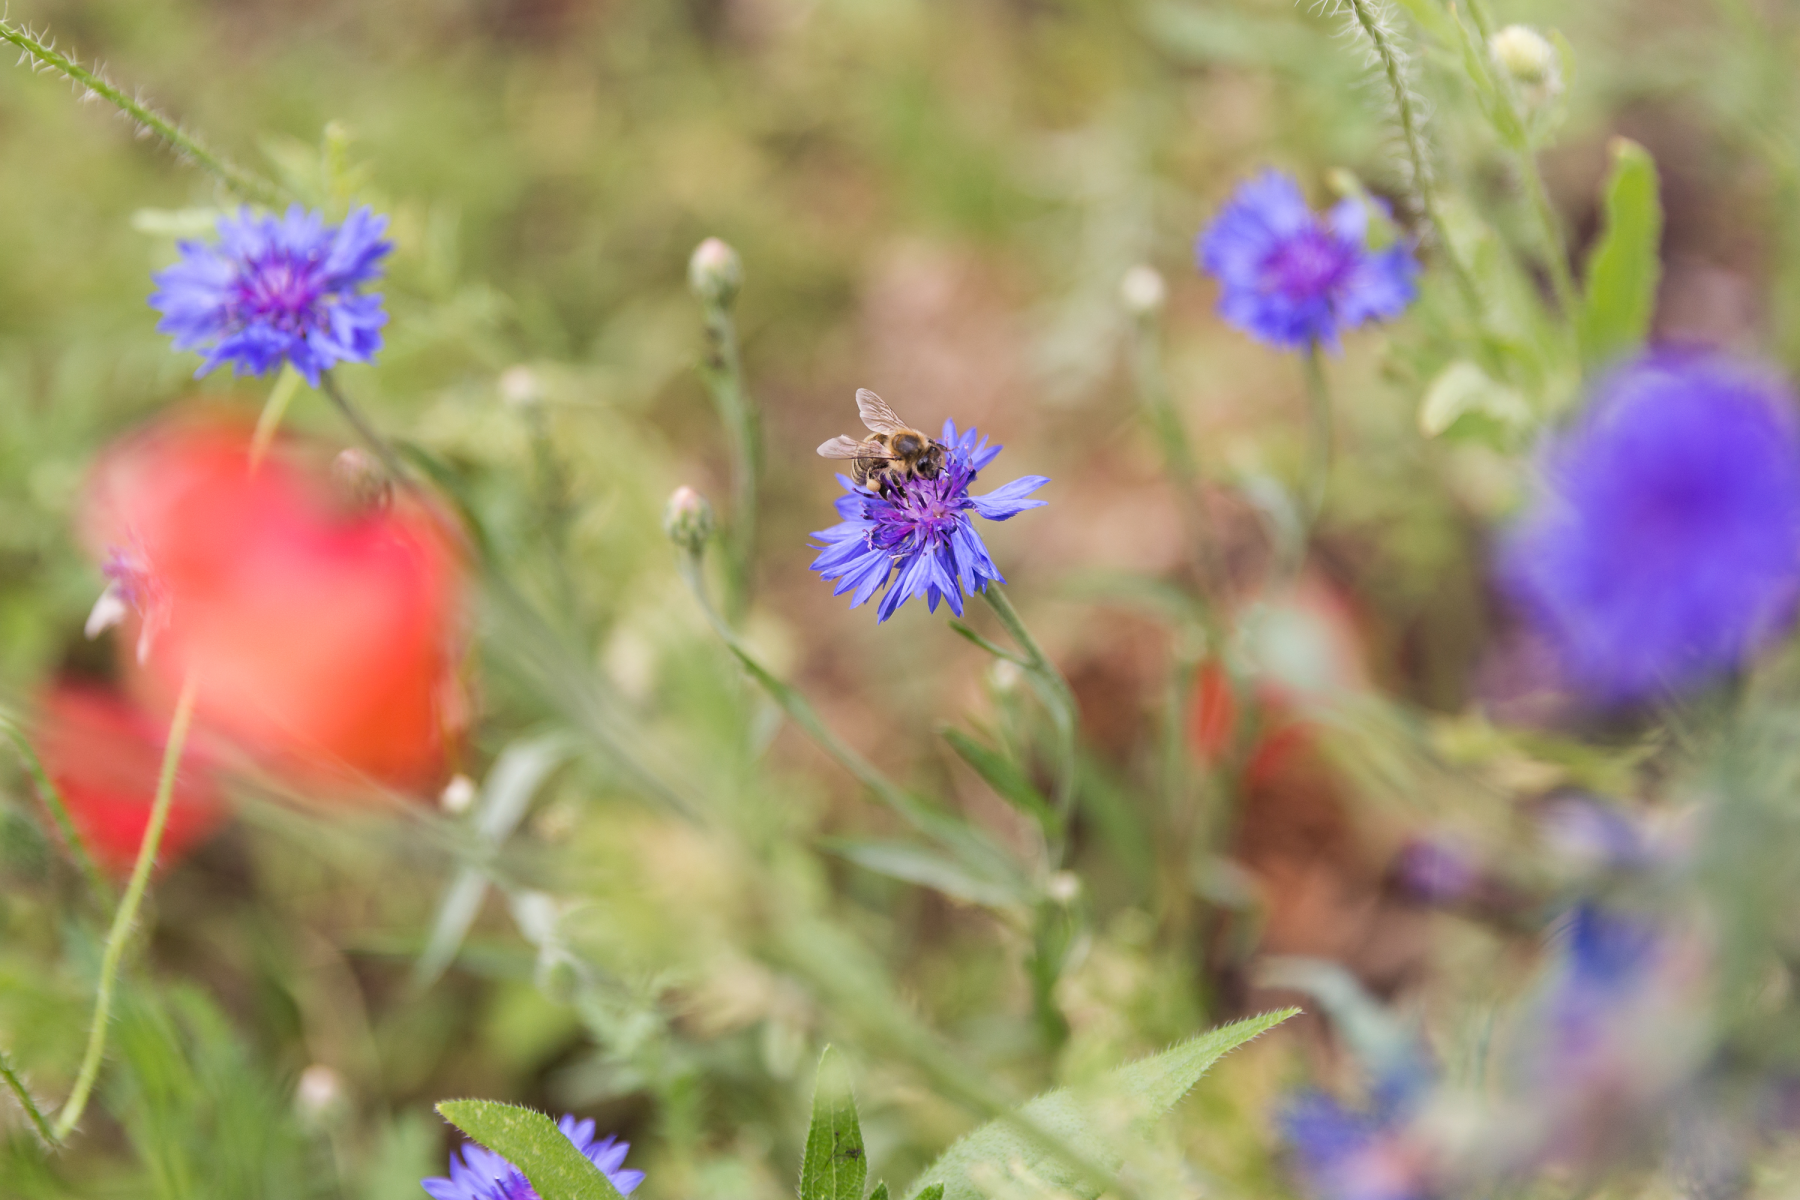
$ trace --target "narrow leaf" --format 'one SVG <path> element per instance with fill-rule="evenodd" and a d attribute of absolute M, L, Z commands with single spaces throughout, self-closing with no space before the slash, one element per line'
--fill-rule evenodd
<path fill-rule="evenodd" d="M 865 1152 L 849 1079 L 840 1057 L 828 1045 L 822 1053 L 817 1073 L 811 1123 L 804 1151 L 799 1193 L 800 1200 L 861 1200 L 867 1173 Z M 885 1187 L 877 1189 L 885 1194 Z"/>
<path fill-rule="evenodd" d="M 1584 365 L 1591 369 L 1633 352 L 1645 341 L 1649 331 L 1660 273 L 1659 248 L 1663 222 L 1655 163 L 1644 147 L 1621 137 L 1611 144 L 1612 166 L 1603 197 L 1604 227 L 1598 243 L 1589 257 L 1578 334 Z"/>
<path fill-rule="evenodd" d="M 885 1181 L 879 1181 L 870 1193 L 869 1200 L 889 1200 L 889 1189 Z"/>
<path fill-rule="evenodd" d="M 997 794 L 1038 822 L 1048 835 L 1055 837 L 1060 834 L 1062 822 L 1047 800 L 1032 783 L 1021 766 L 1006 756 L 958 729 L 949 728 L 942 731 L 944 738 L 962 759 L 970 765 Z"/>
<path fill-rule="evenodd" d="M 1425 437 L 1434 438 L 1450 430 L 1466 417 L 1482 417 L 1499 435 L 1506 436 L 1526 429 L 1532 421 L 1531 411 L 1519 392 L 1492 379 L 1476 363 L 1458 359 L 1437 375 L 1429 386 L 1418 416 L 1419 429 Z"/>
<path fill-rule="evenodd" d="M 830 839 L 823 843 L 824 848 L 876 873 L 936 890 L 954 898 L 980 905 L 996 907 L 1024 904 L 1027 899 L 1022 885 L 977 874 L 963 864 L 938 854 L 924 847 L 896 841 L 850 839 Z"/>
<path fill-rule="evenodd" d="M 484 1100 L 456 1100 L 437 1104 L 438 1112 L 468 1136 L 500 1155 L 522 1172 L 542 1200 L 622 1200 L 608 1177 L 583 1154 L 549 1117 L 528 1108 Z"/>
<path fill-rule="evenodd" d="M 1109 1117 L 1122 1110 L 1129 1115 L 1129 1125 L 1142 1134 L 1175 1104 L 1219 1058 L 1297 1013 L 1297 1009 L 1270 1012 L 1215 1029 L 1162 1053 L 1111 1071 L 1088 1087 L 1055 1090 L 1030 1101 L 1020 1112 L 1072 1154 L 1115 1171 L 1125 1162 Z M 1060 1189 L 1084 1200 L 1095 1200 L 1100 1190 L 1082 1172 L 1004 1119 L 987 1123 L 957 1142 L 914 1182 L 908 1194 L 912 1200 L 987 1200 L 974 1178 L 983 1168 L 1006 1177 L 1022 1166 L 1050 1189 Z"/>

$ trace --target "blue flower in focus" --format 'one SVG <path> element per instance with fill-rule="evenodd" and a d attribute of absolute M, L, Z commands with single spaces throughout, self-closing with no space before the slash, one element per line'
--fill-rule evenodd
<path fill-rule="evenodd" d="M 1297 1168 L 1308 1193 L 1317 1200 L 1424 1200 L 1433 1194 L 1427 1181 L 1427 1158 L 1423 1144 L 1408 1133 L 1412 1106 L 1393 1094 L 1378 1096 L 1370 1112 L 1351 1111 L 1320 1092 L 1305 1092 L 1289 1103 L 1279 1118 L 1283 1136 L 1294 1149 Z"/>
<path fill-rule="evenodd" d="M 971 513 L 999 522 L 1047 502 L 1025 498 L 1050 480 L 1042 476 L 1024 476 L 980 497 L 967 492 L 980 470 L 992 462 L 1002 448 L 979 438 L 974 428 L 959 434 L 953 422 L 946 420 L 941 439 L 947 450 L 944 466 L 935 479 L 911 478 L 883 496 L 867 491 L 842 474 L 838 477 L 847 494 L 835 501 L 842 523 L 812 535 L 821 552 L 811 565 L 824 579 L 837 581 L 834 595 L 854 590 L 851 608 L 859 607 L 885 586 L 877 617 L 884 622 L 910 597 L 923 597 L 933 613 L 942 598 L 959 617 L 963 611 L 962 596 L 979 593 L 989 581 L 1005 582 L 971 521 Z"/>
<path fill-rule="evenodd" d="M 1498 568 L 1502 584 L 1556 648 L 1570 682 L 1600 701 L 1640 700 L 1736 666 L 1790 621 L 1800 594 L 1800 439 L 1792 398 L 1778 382 L 1721 355 L 1659 353 L 1626 366 L 1605 381 L 1577 425 L 1550 440 L 1541 462 L 1544 496 L 1503 545 Z"/>
<path fill-rule="evenodd" d="M 175 350 L 197 350 L 206 356 L 197 376 L 230 362 L 238 374 L 264 374 L 287 361 L 314 387 L 321 373 L 341 361 L 368 362 L 382 345 L 381 328 L 388 320 L 379 295 L 358 290 L 379 276 L 380 262 L 394 247 L 384 237 L 388 220 L 365 207 L 353 210 L 341 225 L 326 226 L 322 214 L 293 205 L 283 217 L 254 215 L 247 207 L 219 220 L 217 242 L 182 241 L 179 262 L 152 277 L 157 287 L 148 302 L 164 315 L 157 328 L 173 337 Z"/>
<path fill-rule="evenodd" d="M 1368 208 L 1363 200 L 1346 199 L 1321 215 L 1311 211 L 1296 181 L 1271 169 L 1242 184 L 1196 244 L 1199 266 L 1221 283 L 1220 311 L 1227 321 L 1263 341 L 1282 349 L 1339 348 L 1339 333 L 1370 321 L 1398 316 L 1415 297 L 1418 265 L 1409 246 L 1398 242 L 1378 251 L 1367 244 Z"/>
<path fill-rule="evenodd" d="M 423 1179 L 423 1189 L 435 1200 L 539 1200 L 539 1195 L 521 1172 L 501 1156 L 471 1141 L 461 1148 L 461 1159 L 453 1152 L 450 1159 L 450 1176 Z M 595 1122 L 564 1115 L 557 1124 L 566 1137 L 604 1173 L 622 1196 L 628 1196 L 644 1179 L 642 1171 L 621 1169 L 630 1145 L 611 1136 L 595 1139 Z"/>

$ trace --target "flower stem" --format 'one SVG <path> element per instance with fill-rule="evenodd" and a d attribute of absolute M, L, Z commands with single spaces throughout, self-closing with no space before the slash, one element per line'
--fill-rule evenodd
<path fill-rule="evenodd" d="M 1309 347 L 1303 362 L 1312 446 L 1310 472 L 1307 489 L 1305 531 L 1308 538 L 1322 513 L 1328 489 L 1329 476 L 1333 465 L 1335 436 L 1332 404 L 1319 347 L 1316 343 Z"/>
<path fill-rule="evenodd" d="M 348 399 L 329 370 L 320 375 L 321 389 L 350 424 L 361 439 L 376 456 L 395 483 L 406 483 L 409 477 L 393 448 Z"/>
<path fill-rule="evenodd" d="M 728 531 L 729 590 L 725 607 L 733 625 L 741 621 L 751 598 L 759 465 L 761 456 L 758 416 L 745 386 L 735 323 L 729 299 L 705 302 L 707 356 L 700 369 L 726 433 L 732 468 L 733 498 Z"/>
<path fill-rule="evenodd" d="M 278 204 L 285 194 L 278 186 L 205 146 L 198 137 L 181 128 L 175 122 L 118 89 L 105 78 L 59 52 L 37 36 L 0 16 L 0 40 L 16 45 L 32 63 L 34 70 L 50 70 L 85 88 L 84 98 L 90 96 L 105 100 L 134 123 L 138 129 L 157 136 L 179 155 L 214 175 L 227 189 L 254 203 L 272 206 Z"/>
<path fill-rule="evenodd" d="M 86 1051 L 73 1089 L 59 1112 L 54 1130 L 56 1142 L 64 1141 L 80 1119 L 96 1082 L 104 1053 L 114 990 L 122 957 L 144 895 L 173 802 L 177 771 L 189 730 L 197 689 L 197 678 L 191 671 L 185 679 L 173 714 L 153 804 L 129 883 L 117 910 L 105 943 L 93 1016 Z"/>
<path fill-rule="evenodd" d="M 0 713 L 0 728 L 15 747 L 41 801 L 50 813 L 78 868 L 96 899 L 103 905 L 112 903 L 112 888 L 93 860 L 60 792 L 48 775 L 30 742 L 9 714 Z"/>
<path fill-rule="evenodd" d="M 1425 140 L 1422 116 L 1407 77 L 1405 59 L 1393 33 L 1386 25 L 1383 0 L 1343 0 L 1374 50 L 1391 92 L 1406 151 L 1417 208 L 1430 224 L 1443 250 L 1467 302 L 1475 312 L 1480 310 L 1479 291 L 1448 237 L 1438 202 Z"/>
<path fill-rule="evenodd" d="M 249 462 L 252 472 L 258 467 L 270 447 L 287 409 L 303 380 L 291 364 L 284 364 L 277 380 L 260 414 L 253 435 L 249 452 Z"/>
<path fill-rule="evenodd" d="M 989 582 L 981 593 L 1011 637 L 1027 657 L 1026 675 L 1048 710 L 1057 735 L 1058 762 L 1054 806 L 1065 827 L 1073 814 L 1077 780 L 1077 730 L 1079 711 L 1074 695 L 1066 680 L 1035 639 L 998 583 Z M 1053 863 L 1060 860 L 1062 849 L 1059 845 L 1052 855 Z"/>
<path fill-rule="evenodd" d="M 40 1137 L 48 1146 L 56 1147 L 59 1141 L 48 1121 L 12 1065 L 4 1051 L 0 1049 L 0 1077 L 4 1079 L 20 1106 L 24 1110 Z"/>

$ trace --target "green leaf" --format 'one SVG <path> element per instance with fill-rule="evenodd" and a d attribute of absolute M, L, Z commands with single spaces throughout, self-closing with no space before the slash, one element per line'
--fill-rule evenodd
<path fill-rule="evenodd" d="M 828 839 L 822 843 L 824 848 L 876 873 L 939 891 L 949 896 L 975 904 L 993 907 L 1019 905 L 1027 902 L 1022 881 L 997 879 L 977 873 L 964 865 L 921 846 L 895 841 L 848 839 Z"/>
<path fill-rule="evenodd" d="M 869 1197 L 869 1200 L 889 1200 L 889 1191 L 888 1186 L 885 1181 L 881 1181 L 876 1184 Z"/>
<path fill-rule="evenodd" d="M 1589 370 L 1634 351 L 1648 336 L 1660 273 L 1659 249 L 1663 220 L 1655 163 L 1643 147 L 1622 137 L 1611 144 L 1612 166 L 1603 197 L 1604 227 L 1599 241 L 1588 259 L 1584 299 L 1577 324 L 1583 363 Z"/>
<path fill-rule="evenodd" d="M 1222 1056 L 1299 1012 L 1295 1008 L 1260 1015 L 1215 1029 L 1164 1052 L 1111 1071 L 1087 1087 L 1059 1089 L 1026 1103 L 1019 1113 L 1070 1153 L 1115 1171 L 1124 1163 L 1114 1124 L 1122 1111 L 1130 1128 L 1142 1134 L 1192 1088 L 1202 1075 Z M 1041 1142 L 1003 1118 L 982 1126 L 953 1145 L 911 1185 L 910 1200 L 986 1200 L 986 1194 L 975 1180 L 976 1174 L 998 1172 L 1003 1178 L 1022 1166 L 1051 1190 L 1061 1189 L 1083 1200 L 1094 1200 L 1100 1193 L 1096 1184 Z"/>
<path fill-rule="evenodd" d="M 811 1123 L 804 1151 L 799 1193 L 800 1200 L 861 1200 L 867 1173 L 867 1163 L 849 1078 L 840 1058 L 829 1045 L 822 1053 L 817 1073 Z"/>
<path fill-rule="evenodd" d="M 580 1151 L 548 1116 L 525 1107 L 481 1100 L 458 1100 L 439 1103 L 436 1111 L 463 1132 L 519 1169 L 543 1200 L 622 1200 L 609 1178 Z"/>
<path fill-rule="evenodd" d="M 1462 424 L 1469 432 L 1481 435 L 1484 425 L 1504 439 L 1527 428 L 1532 424 L 1532 413 L 1523 396 L 1516 390 L 1495 381 L 1473 362 L 1459 360 L 1452 363 L 1435 377 L 1428 389 L 1418 415 L 1420 431 L 1425 437 L 1434 438 Z"/>
<path fill-rule="evenodd" d="M 948 728 L 942 731 L 944 738 L 962 759 L 969 764 L 998 795 L 1034 819 L 1052 837 L 1060 836 L 1062 822 L 1047 800 L 1030 781 L 1022 767 L 1011 759 L 978 741 L 960 729 Z"/>

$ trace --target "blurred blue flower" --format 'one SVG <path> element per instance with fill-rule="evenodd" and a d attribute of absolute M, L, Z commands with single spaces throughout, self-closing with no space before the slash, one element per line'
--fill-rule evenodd
<path fill-rule="evenodd" d="M 1549 442 L 1541 460 L 1544 496 L 1502 546 L 1498 567 L 1501 583 L 1554 645 L 1570 682 L 1598 701 L 1641 700 L 1737 665 L 1790 621 L 1800 594 L 1800 442 L 1791 395 L 1777 381 L 1721 355 L 1665 352 L 1646 356 L 1605 379 L 1581 420 Z"/>
<path fill-rule="evenodd" d="M 1289 1102 L 1279 1118 L 1283 1136 L 1294 1149 L 1297 1168 L 1308 1193 L 1317 1200 L 1424 1200 L 1433 1194 L 1427 1180 L 1427 1158 L 1423 1144 L 1408 1132 L 1413 1107 L 1392 1094 L 1377 1097 L 1371 1111 L 1351 1111 L 1320 1092 L 1306 1092 Z"/>
<path fill-rule="evenodd" d="M 381 329 L 387 319 L 380 296 L 358 291 L 380 274 L 380 261 L 393 247 L 384 237 L 388 220 L 365 207 L 353 210 L 341 225 L 326 226 L 322 214 L 293 205 L 283 217 L 257 216 L 247 208 L 219 219 L 217 242 L 182 241 L 179 261 L 152 278 L 157 287 L 148 302 L 164 315 L 157 330 L 172 335 L 176 350 L 196 350 L 206 355 L 197 376 L 229 361 L 238 374 L 264 374 L 287 361 L 314 387 L 321 373 L 341 361 L 367 362 L 382 345 Z"/>
<path fill-rule="evenodd" d="M 521 1172 L 500 1155 L 470 1141 L 461 1148 L 461 1159 L 453 1152 L 450 1159 L 450 1176 L 423 1179 L 423 1189 L 435 1200 L 539 1200 L 539 1195 Z M 643 1171 L 621 1169 L 630 1145 L 611 1136 L 595 1139 L 595 1122 L 564 1115 L 558 1122 L 559 1129 L 609 1178 L 621 1196 L 628 1196 L 644 1179 Z"/>
<path fill-rule="evenodd" d="M 1415 299 L 1418 265 L 1409 246 L 1398 242 L 1378 251 L 1367 244 L 1367 202 L 1354 198 L 1344 200 L 1322 215 L 1312 212 L 1295 180 L 1270 169 L 1242 184 L 1196 243 L 1199 267 L 1218 279 L 1222 288 L 1219 310 L 1228 322 L 1277 348 L 1307 350 L 1317 345 L 1336 351 L 1340 332 L 1372 320 L 1396 317 Z"/>
<path fill-rule="evenodd" d="M 835 596 L 854 589 L 852 609 L 864 603 L 892 579 L 878 606 L 878 619 L 885 622 L 909 597 L 923 597 L 933 613 L 942 598 L 959 617 L 963 613 L 962 595 L 974 596 L 990 581 L 1005 582 L 971 521 L 970 512 L 999 522 L 1047 502 L 1025 498 L 1050 480 L 1042 476 L 1024 476 L 980 497 L 967 492 L 978 472 L 992 462 L 1002 448 L 979 438 L 974 428 L 959 434 L 953 422 L 946 420 L 941 439 L 947 450 L 944 467 L 935 479 L 909 478 L 886 497 L 867 491 L 842 474 L 838 477 L 847 494 L 835 501 L 842 523 L 812 535 L 821 552 L 811 565 L 825 580 L 836 580 Z"/>
<path fill-rule="evenodd" d="M 1607 909 L 1590 900 L 1577 906 L 1568 917 L 1560 956 L 1542 1012 L 1543 1038 L 1538 1050 L 1542 1069 L 1569 1084 L 1607 1045 L 1621 1008 L 1639 997 L 1661 945 L 1656 928 L 1646 920 Z"/>

